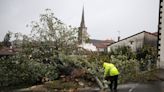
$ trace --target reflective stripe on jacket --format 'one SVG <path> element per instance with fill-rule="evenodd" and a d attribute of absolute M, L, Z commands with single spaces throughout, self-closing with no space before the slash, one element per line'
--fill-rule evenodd
<path fill-rule="evenodd" d="M 111 63 L 103 63 L 103 67 L 105 68 L 104 75 L 104 77 L 108 76 L 112 76 L 119 75 L 119 72 L 117 68 Z"/>

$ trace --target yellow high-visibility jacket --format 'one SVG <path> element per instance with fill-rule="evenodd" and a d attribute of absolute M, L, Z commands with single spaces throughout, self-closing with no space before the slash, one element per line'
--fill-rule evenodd
<path fill-rule="evenodd" d="M 112 63 L 108 63 L 104 62 L 103 65 L 104 69 L 105 67 L 104 72 L 104 77 L 111 76 L 119 75 L 119 71 L 118 70 Z"/>

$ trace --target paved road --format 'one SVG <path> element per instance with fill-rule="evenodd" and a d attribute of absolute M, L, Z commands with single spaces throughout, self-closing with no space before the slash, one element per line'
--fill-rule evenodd
<path fill-rule="evenodd" d="M 164 81 L 153 81 L 155 82 L 150 82 L 146 84 L 136 83 L 132 83 L 120 85 L 118 87 L 118 91 L 116 92 L 164 92 Z M 44 85 L 38 85 L 40 86 L 36 86 L 36 88 L 40 88 L 36 90 L 34 87 L 22 89 L 11 91 L 0 91 L 1 92 L 57 92 L 59 91 L 51 90 L 51 91 L 42 87 Z M 79 91 L 68 91 L 71 92 L 104 92 L 99 90 L 101 89 L 97 88 L 82 88 L 80 89 L 76 89 Z M 111 92 L 109 91 L 104 91 L 107 92 Z M 34 90 L 31 90 L 32 89 Z"/>
<path fill-rule="evenodd" d="M 118 91 L 116 92 L 164 92 L 164 81 L 157 81 L 155 82 L 150 82 L 146 84 L 136 83 L 127 84 L 121 85 L 118 86 Z M 97 88 L 93 89 L 82 89 L 77 92 L 99 92 L 101 91 Z M 109 92 L 111 91 L 107 91 L 105 92 Z"/>
<path fill-rule="evenodd" d="M 121 85 L 118 87 L 118 91 L 116 92 L 164 92 L 164 81 L 158 81 L 154 82 L 150 82 L 146 84 L 134 83 L 136 84 L 129 84 Z"/>

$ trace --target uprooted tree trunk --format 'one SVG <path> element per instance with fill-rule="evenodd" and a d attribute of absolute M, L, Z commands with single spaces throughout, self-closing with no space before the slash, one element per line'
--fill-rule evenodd
<path fill-rule="evenodd" d="M 96 75 L 98 74 L 93 74 L 91 73 L 93 77 L 96 81 L 96 82 L 98 85 L 100 89 L 104 89 L 105 87 L 105 85 L 103 85 L 103 80 L 99 79 L 100 78 Z M 93 67 L 90 63 L 90 65 L 94 71 L 95 70 L 97 72 L 99 72 L 97 68 L 93 68 Z"/>
<path fill-rule="evenodd" d="M 105 88 L 103 84 L 99 79 L 97 76 L 93 76 L 95 79 L 100 89 L 104 89 Z"/>
<path fill-rule="evenodd" d="M 107 92 L 108 87 L 107 83 L 106 83 L 100 78 L 97 77 L 99 76 L 94 75 L 93 76 L 96 81 L 96 82 L 98 85 L 100 89 L 100 92 Z"/>

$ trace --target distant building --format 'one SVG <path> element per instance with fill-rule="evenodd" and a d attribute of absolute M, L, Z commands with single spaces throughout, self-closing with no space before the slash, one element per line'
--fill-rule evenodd
<path fill-rule="evenodd" d="M 115 42 L 112 40 L 102 40 L 90 39 L 90 43 L 91 43 L 96 47 L 97 51 L 102 52 L 107 52 L 107 49 L 108 45 L 112 44 L 113 43 Z"/>
<path fill-rule="evenodd" d="M 4 47 L 0 48 L 0 58 L 6 56 L 11 56 L 15 54 L 18 50 L 11 47 L 10 48 L 8 47 Z"/>
<path fill-rule="evenodd" d="M 6 46 L 4 46 L 3 42 L 0 42 L 0 59 L 1 57 L 5 57 L 8 56 L 6 57 L 11 56 L 15 54 L 16 54 L 16 53 L 21 51 L 21 49 L 16 47 L 12 44 L 14 42 L 10 42 L 11 46 L 10 47 Z"/>
<path fill-rule="evenodd" d="M 84 11 L 84 7 L 82 11 L 82 16 L 80 25 L 78 33 L 78 42 L 80 47 L 82 47 L 87 50 L 93 51 L 106 52 L 107 50 L 107 46 L 114 42 L 113 40 L 104 40 L 90 39 L 88 41 L 88 36 L 89 38 L 87 31 L 87 27 L 85 25 Z"/>
<path fill-rule="evenodd" d="M 160 68 L 164 69 L 164 1 L 162 0 L 160 0 L 159 11 L 159 18 L 158 33 L 158 60 L 157 67 Z"/>
<path fill-rule="evenodd" d="M 157 36 L 153 33 L 148 32 L 144 31 L 141 32 L 136 34 L 135 34 L 131 36 L 118 41 L 119 42 L 116 42 L 108 46 L 108 52 L 110 52 L 113 48 L 113 50 L 119 47 L 123 46 L 127 46 L 131 47 L 132 51 L 134 51 L 134 52 L 141 48 L 145 45 L 154 46 L 152 47 L 157 47 Z"/>

